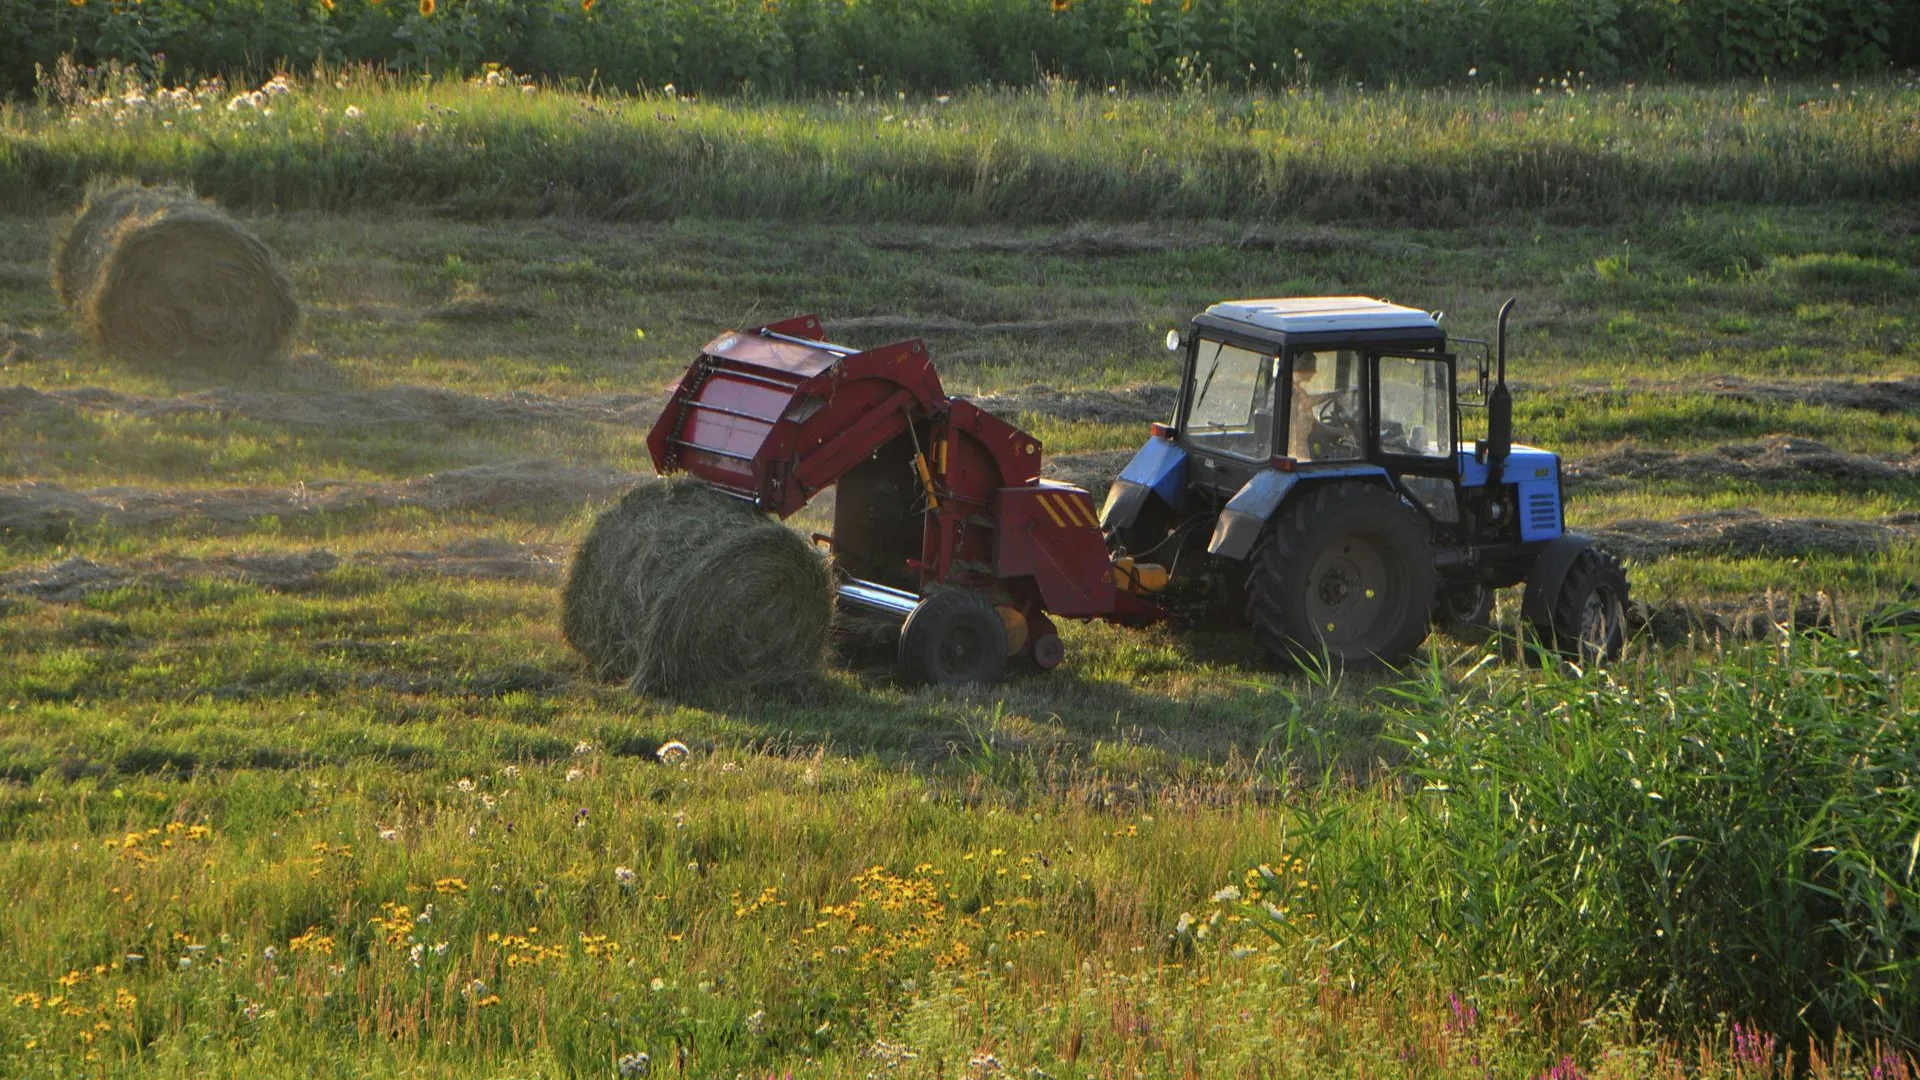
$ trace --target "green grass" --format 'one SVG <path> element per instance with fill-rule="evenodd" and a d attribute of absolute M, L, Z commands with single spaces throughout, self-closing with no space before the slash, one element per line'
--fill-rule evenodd
<path fill-rule="evenodd" d="M 1900 465 L 1903 477 L 1762 482 L 1709 472 L 1573 481 L 1568 517 L 1580 529 L 1715 511 L 1876 521 L 1920 511 L 1912 411 L 1856 395 L 1920 373 L 1907 90 L 1813 91 L 1698 89 L 1552 99 L 1342 92 L 1270 98 L 990 92 L 886 107 L 934 122 L 905 132 L 866 102 L 718 104 L 415 89 L 379 82 L 307 90 L 272 118 L 69 124 L 17 107 L 0 118 L 0 387 L 0 517 L 41 484 L 128 502 L 275 496 L 273 513 L 163 513 L 122 527 L 84 520 L 0 539 L 0 1074 L 615 1076 L 620 1055 L 648 1052 L 656 1075 L 837 1076 L 1537 1076 L 1566 1059 L 1590 1077 L 1783 1075 L 1912 1075 L 1913 872 L 1912 639 L 1639 640 L 1610 676 L 1533 669 L 1508 642 L 1430 641 L 1424 673 L 1327 681 L 1267 667 L 1238 629 L 1066 627 L 1067 665 L 986 691 L 901 688 L 885 651 L 848 645 L 822 681 L 784 697 L 651 701 L 591 682 L 558 634 L 557 576 L 597 507 L 539 491 L 438 511 L 422 504 L 295 506 L 289 491 L 396 491 L 430 473 L 515 462 L 643 472 L 651 403 L 720 330 L 813 310 L 839 339 L 866 346 L 924 333 L 950 390 L 995 395 L 1057 455 L 1130 449 L 1153 417 L 1107 391 L 1169 382 L 1164 332 L 1218 298 L 1360 291 L 1444 310 L 1455 334 L 1484 334 L 1510 294 L 1519 437 L 1582 461 L 1794 438 Z M 287 363 L 243 371 L 138 369 L 72 340 L 44 278 L 54 213 L 86 175 L 120 170 L 194 181 L 234 203 L 286 262 L 309 314 Z M 1658 608 L 1775 615 L 1820 593 L 1849 616 L 1912 598 L 1917 547 L 1862 551 L 1694 552 L 1632 565 L 1634 590 Z M 1523 198 L 1498 172 L 1593 140 L 1618 189 L 1582 203 L 1585 179 Z M 1023 166 L 979 202 L 929 163 L 987 148 Z M 1281 205 L 1274 176 L 1359 178 L 1352 203 Z M 1289 925 L 1246 902 L 1263 864 L 1284 875 Z M 1198 146 L 1179 185 L 1141 155 Z M 537 150 L 562 188 L 528 196 L 525 161 Z M 351 102 L 376 138 L 322 138 Z M 44 578 L 89 571 L 107 580 L 48 599 Z M 824 171 L 776 180 L 774 147 Z M 1487 213 L 1426 212 L 1484 189 Z M 492 320 L 439 318 L 447 304 L 492 305 Z M 619 187 L 655 167 L 671 187 Z M 407 415 L 421 388 L 454 393 Z"/>
<path fill-rule="evenodd" d="M 225 91 L 185 104 L 129 106 L 118 96 L 67 112 L 8 105 L 0 115 L 0 207 L 37 209 L 71 200 L 93 175 L 175 176 L 234 206 L 348 210 L 379 203 L 425 206 L 474 218 L 545 213 L 634 222 L 696 217 L 981 224 L 1230 219 L 1239 222 L 1358 220 L 1468 225 L 1507 211 L 1549 212 L 1566 221 L 1618 221 L 1651 204 L 1826 204 L 1834 200 L 1910 200 L 1920 187 L 1920 137 L 1904 121 L 1920 92 L 1903 83 L 1666 89 L 1558 89 L 1554 92 L 1289 89 L 1263 95 L 1210 89 L 1160 97 L 1055 83 L 1043 92 L 977 90 L 942 99 L 861 96 L 794 103 L 709 103 L 653 93 L 596 97 L 354 76 L 338 86 L 320 82 L 254 107 L 228 109 Z M 1885 289 L 1900 271 L 1867 265 L 1837 272 L 1855 286 Z M 1785 272 L 1833 278 L 1835 269 L 1793 264 Z"/>

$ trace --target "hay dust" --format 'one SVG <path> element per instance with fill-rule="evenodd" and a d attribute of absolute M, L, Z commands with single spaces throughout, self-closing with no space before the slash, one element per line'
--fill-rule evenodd
<path fill-rule="evenodd" d="M 236 526 L 269 516 L 286 518 L 357 510 L 411 507 L 437 511 L 507 512 L 546 508 L 565 512 L 615 495 L 634 484 L 638 475 L 606 468 L 570 466 L 548 461 L 525 461 L 456 469 L 398 481 L 334 481 L 278 487 L 263 486 L 195 489 L 107 487 L 78 491 L 53 483 L 32 481 L 0 485 L 0 537 L 19 540 L 61 541 L 78 528 L 101 525 L 115 529 L 145 529 L 185 522 Z"/>

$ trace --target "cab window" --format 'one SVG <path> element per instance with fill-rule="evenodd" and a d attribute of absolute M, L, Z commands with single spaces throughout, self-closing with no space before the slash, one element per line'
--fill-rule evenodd
<path fill-rule="evenodd" d="M 1299 462 L 1354 460 L 1364 456 L 1363 396 L 1357 377 L 1360 367 L 1353 352 L 1345 350 L 1295 351 L 1290 354 L 1290 373 L 1287 454 Z"/>
<path fill-rule="evenodd" d="M 1377 362 L 1380 407 L 1378 435 L 1382 454 L 1439 457 L 1451 454 L 1455 446 L 1452 422 L 1451 368 L 1445 360 L 1382 355 Z"/>
<path fill-rule="evenodd" d="M 1196 449 L 1216 451 L 1250 459 L 1263 459 L 1269 455 L 1273 426 L 1273 380 L 1279 362 L 1276 357 L 1221 342 L 1202 340 L 1197 345 L 1193 402 L 1187 414 L 1185 436 Z"/>

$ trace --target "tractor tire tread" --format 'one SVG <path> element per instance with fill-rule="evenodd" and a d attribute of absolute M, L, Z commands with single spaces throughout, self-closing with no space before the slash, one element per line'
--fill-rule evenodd
<path fill-rule="evenodd" d="M 1314 551 L 1344 534 L 1334 527 L 1350 515 L 1372 522 L 1373 531 L 1391 542 L 1403 559 L 1409 591 L 1402 620 L 1377 639 L 1377 647 L 1326 659 L 1349 668 L 1361 669 L 1400 664 L 1410 657 L 1428 635 L 1437 580 L 1430 539 L 1420 519 L 1392 491 L 1367 483 L 1343 482 L 1322 485 L 1283 510 L 1254 551 L 1248 586 L 1247 614 L 1259 644 L 1275 659 L 1301 667 L 1318 663 L 1324 649 L 1307 623 L 1288 570 L 1311 562 Z"/>

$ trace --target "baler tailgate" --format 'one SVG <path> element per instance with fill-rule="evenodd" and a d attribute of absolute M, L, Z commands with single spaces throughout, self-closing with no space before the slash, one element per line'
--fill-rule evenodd
<path fill-rule="evenodd" d="M 780 421 L 790 417 L 799 386 L 840 360 L 842 349 L 800 341 L 731 334 L 709 343 L 701 359 L 676 388 L 656 432 L 662 444 L 656 449 L 656 463 L 664 455 L 669 467 L 682 469 L 716 486 L 749 497 L 759 497 L 765 484 L 764 463 L 759 460 Z"/>

